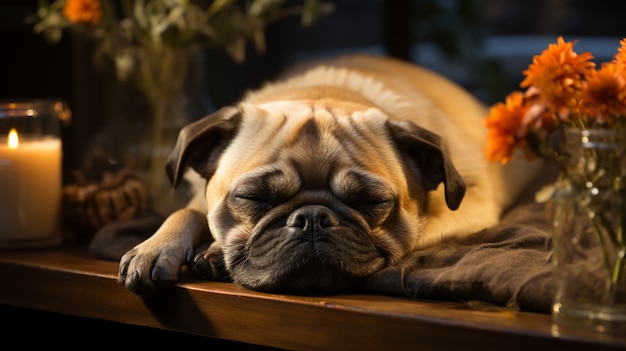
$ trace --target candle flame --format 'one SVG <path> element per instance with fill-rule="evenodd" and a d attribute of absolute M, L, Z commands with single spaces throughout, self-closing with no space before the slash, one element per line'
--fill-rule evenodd
<path fill-rule="evenodd" d="M 17 148 L 19 144 L 19 140 L 17 131 L 13 128 L 9 131 L 8 138 L 8 147 L 12 149 L 16 149 Z"/>

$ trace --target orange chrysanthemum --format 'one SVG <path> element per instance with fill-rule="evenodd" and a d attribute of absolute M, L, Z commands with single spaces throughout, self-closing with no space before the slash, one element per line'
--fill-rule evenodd
<path fill-rule="evenodd" d="M 524 72 L 525 78 L 519 86 L 526 87 L 534 86 L 540 90 L 542 95 L 553 103 L 554 110 L 559 110 L 563 107 L 569 107 L 576 106 L 578 97 L 583 84 L 583 77 L 587 70 L 592 69 L 595 65 L 592 61 L 593 55 L 588 52 L 583 53 L 579 55 L 573 49 L 573 42 L 565 42 L 563 38 L 559 37 L 556 44 L 550 44 L 547 49 L 539 55 L 534 56 L 533 62 Z"/>
<path fill-rule="evenodd" d="M 517 91 L 510 94 L 506 99 L 504 103 L 498 103 L 491 108 L 484 124 L 488 128 L 487 143 L 484 150 L 487 158 L 490 162 L 498 162 L 505 164 L 509 162 L 515 148 L 524 146 L 525 142 L 525 117 L 528 111 L 529 106 L 525 104 L 524 93 Z"/>
<path fill-rule="evenodd" d="M 81 23 L 95 25 L 99 23 L 102 17 L 101 4 L 99 0 L 68 0 L 63 9 L 63 13 L 68 20 L 73 23 Z"/>
<path fill-rule="evenodd" d="M 550 44 L 546 50 L 533 58 L 533 62 L 524 73 L 525 78 L 520 85 L 527 88 L 524 93 L 516 92 L 509 95 L 504 103 L 497 104 L 492 107 L 485 123 L 488 130 L 485 154 L 490 162 L 507 163 L 512 157 L 515 148 L 520 148 L 528 158 L 539 157 L 553 157 L 552 147 L 548 141 L 554 130 L 560 127 L 591 128 L 623 128 L 626 123 L 626 38 L 622 39 L 618 51 L 611 62 L 603 64 L 600 69 L 596 69 L 591 53 L 576 54 L 573 50 L 573 42 L 565 42 L 560 36 L 555 44 Z"/>
<path fill-rule="evenodd" d="M 620 67 L 621 69 L 625 69 L 626 67 L 626 38 L 625 38 L 620 41 L 620 46 L 617 53 L 614 58 L 613 63 L 614 63 Z"/>
<path fill-rule="evenodd" d="M 622 68 L 617 63 L 607 63 L 599 70 L 591 70 L 587 73 L 586 78 L 587 83 L 582 94 L 582 101 L 581 114 L 586 117 L 595 119 L 590 122 L 604 122 L 611 123 L 614 117 L 619 117 L 626 116 L 626 77 Z"/>

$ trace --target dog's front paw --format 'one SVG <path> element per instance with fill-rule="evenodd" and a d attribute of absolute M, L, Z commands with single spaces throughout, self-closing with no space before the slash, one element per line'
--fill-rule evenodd
<path fill-rule="evenodd" d="M 193 257 L 193 249 L 176 245 L 173 246 L 152 244 L 149 239 L 129 251 L 121 258 L 120 263 L 118 282 L 130 291 L 140 295 L 153 295 L 164 288 L 175 284 L 178 280 L 178 275 L 183 264 L 188 261 Z"/>
<path fill-rule="evenodd" d="M 226 268 L 224 261 L 223 252 L 220 246 L 216 241 L 209 245 L 211 246 L 205 245 L 200 247 L 195 250 L 193 261 L 188 264 L 189 267 L 193 275 L 201 279 L 208 280 L 230 280 L 230 276 Z"/>

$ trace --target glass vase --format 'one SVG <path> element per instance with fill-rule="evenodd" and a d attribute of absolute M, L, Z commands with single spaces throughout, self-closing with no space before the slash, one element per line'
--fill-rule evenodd
<path fill-rule="evenodd" d="M 190 198 L 189 185 L 184 180 L 178 189 L 173 189 L 167 177 L 165 169 L 165 161 L 173 149 L 180 129 L 185 125 L 207 114 L 211 108 L 207 97 L 203 96 L 202 76 L 203 52 L 196 48 L 180 48 L 162 47 L 158 51 L 148 48 L 138 49 L 132 53 L 133 66 L 128 76 L 122 79 L 118 74 L 111 96 L 113 101 L 109 121 L 93 140 L 84 167 L 95 179 L 100 174 L 125 168 L 130 169 L 145 186 L 150 198 L 150 207 L 157 212 L 166 215 L 186 205 Z"/>
<path fill-rule="evenodd" d="M 556 189 L 552 207 L 554 270 L 555 293 L 552 308 L 553 321 L 558 325 L 615 333 L 626 333 L 626 288 L 624 256 L 626 252 L 624 233 L 626 215 L 625 211 L 626 139 L 624 132 L 604 129 L 581 130 L 577 129 L 568 129 L 564 131 L 563 167 Z"/>

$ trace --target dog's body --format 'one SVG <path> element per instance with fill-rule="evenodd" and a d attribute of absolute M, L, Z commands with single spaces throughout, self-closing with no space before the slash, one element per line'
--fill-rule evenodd
<path fill-rule="evenodd" d="M 153 293 L 160 286 L 175 283 L 181 266 L 192 261 L 194 249 L 211 234 L 215 241 L 206 254 L 199 257 L 210 263 L 204 273 L 213 277 L 224 274 L 243 286 L 266 291 L 279 290 L 329 291 L 350 288 L 366 277 L 386 266 L 396 264 L 407 252 L 476 232 L 493 225 L 534 175 L 536 167 L 514 162 L 506 166 L 488 164 L 483 156 L 485 107 L 453 83 L 427 70 L 392 59 L 359 55 L 342 57 L 296 70 L 285 79 L 248 94 L 237 107 L 228 107 L 185 128 L 169 161 L 168 171 L 175 186 L 179 183 L 186 166 L 190 166 L 205 179 L 205 184 L 188 207 L 173 213 L 153 236 L 127 253 L 121 260 L 120 281 L 130 290 L 142 294 Z"/>

